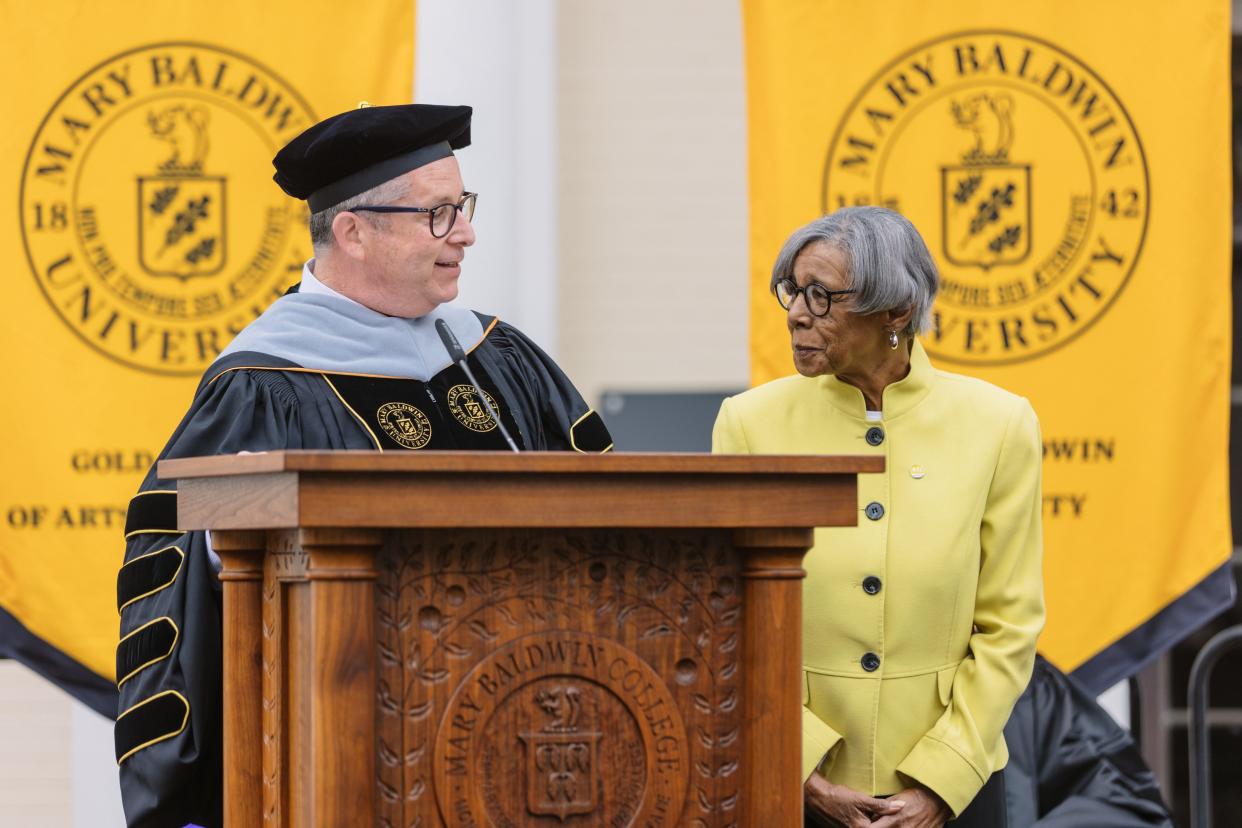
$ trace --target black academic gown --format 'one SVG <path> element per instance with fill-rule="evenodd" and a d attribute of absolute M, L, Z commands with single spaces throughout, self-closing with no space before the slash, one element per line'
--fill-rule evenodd
<path fill-rule="evenodd" d="M 1131 739 L 1091 695 L 1041 657 L 1037 658 L 1030 684 L 1017 704 L 1004 731 L 1011 758 L 1004 772 L 1008 806 L 1008 828 L 1173 828 L 1155 781 Z"/>
<path fill-rule="evenodd" d="M 176 532 L 176 483 L 159 479 L 153 466 L 132 502 L 127 516 L 125 561 L 117 579 L 122 641 L 116 654 L 120 701 L 115 733 L 124 808 L 128 824 L 142 828 L 180 828 L 190 822 L 211 828 L 222 823 L 221 623 L 219 585 L 205 532 Z M 189 410 L 160 455 L 160 459 L 282 449 L 379 450 L 508 449 L 457 366 L 449 366 L 426 381 L 317 371 L 267 354 L 243 351 L 223 357 L 204 374 Z M 605 451 L 612 447 L 608 430 L 555 363 L 516 329 L 479 314 L 485 335 L 468 356 L 469 365 L 522 450 Z"/>

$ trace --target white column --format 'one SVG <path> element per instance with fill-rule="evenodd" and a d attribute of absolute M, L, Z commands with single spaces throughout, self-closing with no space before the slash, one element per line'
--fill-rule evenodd
<path fill-rule="evenodd" d="M 557 208 L 556 3 L 552 0 L 471 0 L 419 0 L 417 7 L 415 86 L 415 102 L 473 105 L 472 146 L 458 153 L 467 189 L 480 192 L 475 224 L 478 241 L 466 254 L 458 302 L 513 323 L 555 356 L 557 345 Z"/>

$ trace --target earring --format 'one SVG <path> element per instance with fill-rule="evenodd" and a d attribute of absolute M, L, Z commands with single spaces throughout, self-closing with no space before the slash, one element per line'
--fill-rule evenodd
<path fill-rule="evenodd" d="M 891 349 L 896 350 L 899 344 L 899 340 L 896 331 L 889 331 L 888 340 Z"/>

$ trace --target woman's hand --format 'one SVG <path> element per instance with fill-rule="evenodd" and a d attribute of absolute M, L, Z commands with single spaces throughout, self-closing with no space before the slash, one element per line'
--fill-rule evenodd
<path fill-rule="evenodd" d="M 903 809 L 902 803 L 892 800 L 879 799 L 864 795 L 845 786 L 832 784 L 817 773 L 812 773 L 804 786 L 804 802 L 806 814 L 813 824 L 837 828 L 872 828 L 874 818 L 897 814 Z"/>
<path fill-rule="evenodd" d="M 943 800 L 928 788 L 917 786 L 895 793 L 890 801 L 901 800 L 905 805 L 897 814 L 883 816 L 867 828 L 940 828 L 952 817 L 952 813 Z"/>

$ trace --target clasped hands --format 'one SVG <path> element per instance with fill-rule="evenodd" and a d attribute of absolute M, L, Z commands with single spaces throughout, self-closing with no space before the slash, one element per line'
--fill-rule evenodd
<path fill-rule="evenodd" d="M 832 828 L 941 828 L 952 815 L 946 804 L 929 789 L 919 786 L 903 790 L 886 799 L 871 797 L 844 786 L 831 783 L 817 773 L 813 773 L 804 785 L 804 806 L 810 824 Z"/>

